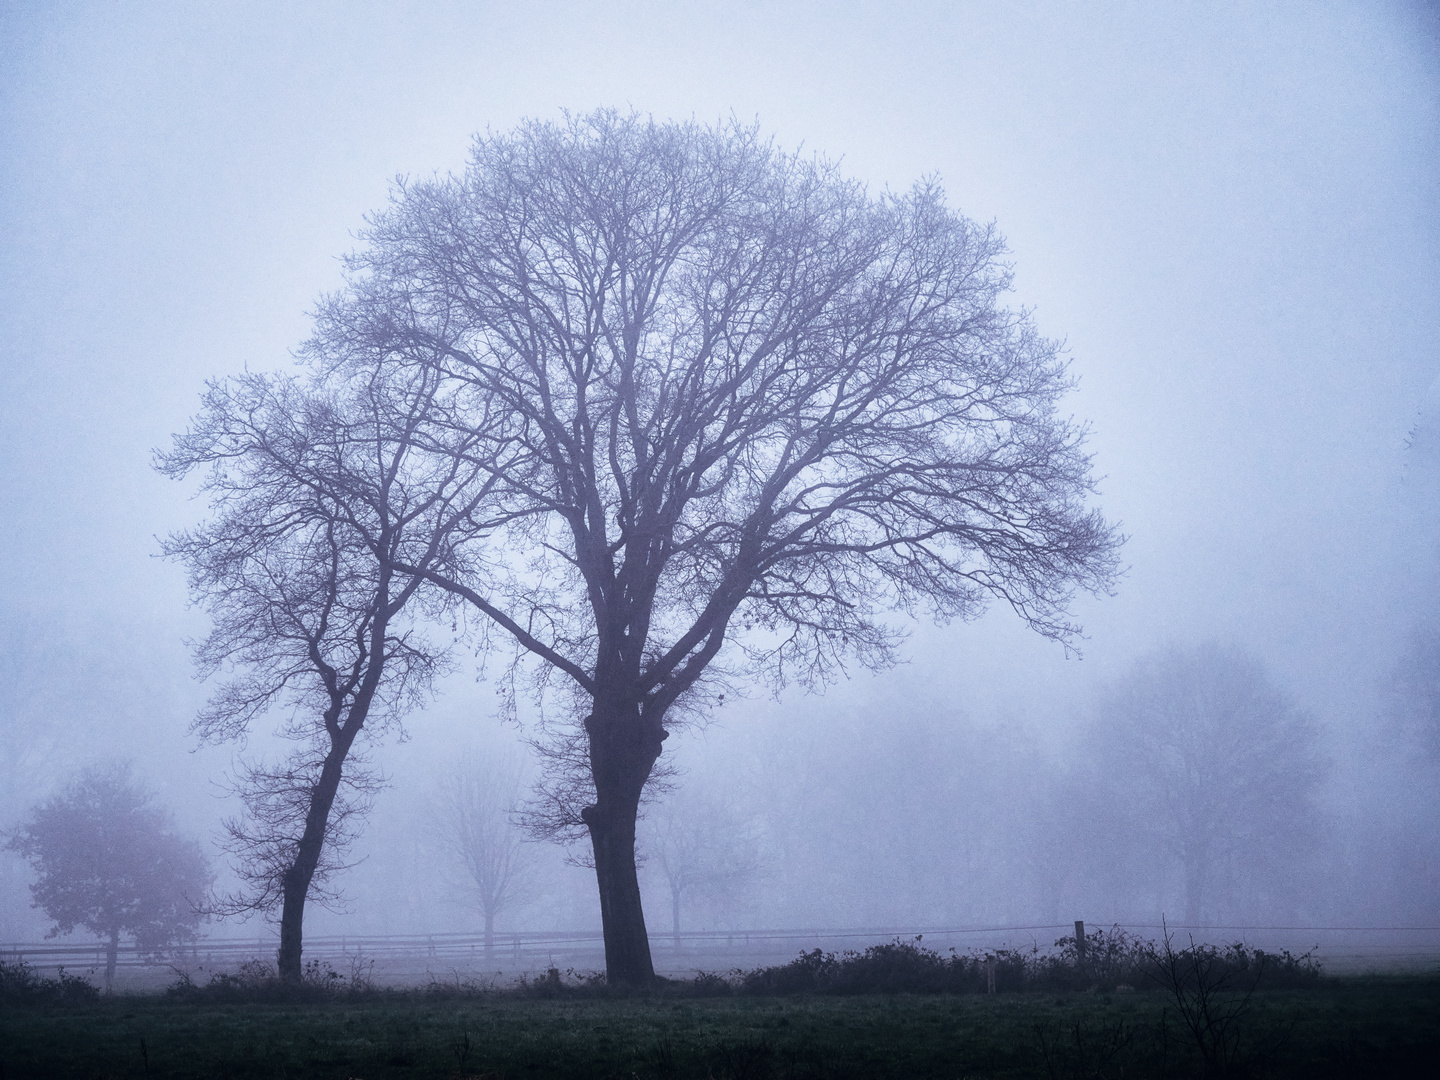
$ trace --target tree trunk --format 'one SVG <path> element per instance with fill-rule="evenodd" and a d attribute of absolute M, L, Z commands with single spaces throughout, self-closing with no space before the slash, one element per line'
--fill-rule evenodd
<path fill-rule="evenodd" d="M 591 838 L 599 892 L 608 981 L 613 985 L 644 986 L 654 981 L 654 969 L 644 917 L 635 858 L 636 823 L 640 797 L 667 734 L 653 721 L 646 723 L 637 704 L 611 698 L 604 707 L 599 702 L 584 723 L 588 736 L 591 769 L 596 791 L 596 803 L 580 812 Z"/>
<path fill-rule="evenodd" d="M 277 966 L 280 978 L 285 981 L 298 984 L 301 980 L 303 971 L 301 958 L 303 917 L 308 881 L 299 882 L 295 863 L 283 877 L 282 892 L 283 897 L 280 933 L 280 945 L 277 955 Z"/>
<path fill-rule="evenodd" d="M 294 860 L 282 878 L 282 910 L 277 968 L 281 979 L 292 984 L 302 980 L 302 932 L 304 908 L 309 888 L 322 852 L 329 817 L 341 778 L 343 763 L 353 737 L 345 738 L 343 734 L 338 740 L 332 740 L 332 746 L 324 761 L 319 779 L 312 790 L 304 829 Z"/>
<path fill-rule="evenodd" d="M 113 981 L 117 966 L 119 934 L 118 929 L 112 928 L 107 946 L 104 979 L 104 989 L 107 994 L 111 992 Z"/>
<path fill-rule="evenodd" d="M 678 953 L 681 947 L 680 928 L 680 905 L 681 891 L 678 885 L 672 882 L 670 887 L 672 904 L 672 930 L 674 947 Z"/>
<path fill-rule="evenodd" d="M 486 908 L 484 915 L 485 926 L 484 933 L 484 947 L 488 953 L 493 950 L 494 942 L 494 922 L 495 916 L 493 908 Z"/>
<path fill-rule="evenodd" d="M 1209 860 L 1206 852 L 1192 849 L 1185 857 L 1186 923 L 1192 926 L 1199 925 L 1204 917 L 1204 895 L 1209 874 Z"/>
<path fill-rule="evenodd" d="M 591 836 L 600 901 L 608 982 L 615 985 L 644 985 L 654 980 L 654 970 L 644 918 L 635 860 L 635 822 L 638 803 L 626 813 L 624 807 L 611 807 L 606 814 L 600 806 L 586 807 L 583 814 Z"/>

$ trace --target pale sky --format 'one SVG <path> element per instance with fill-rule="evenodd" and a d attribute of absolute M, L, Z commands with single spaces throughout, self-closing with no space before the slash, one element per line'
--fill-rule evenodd
<path fill-rule="evenodd" d="M 1101 507 L 1132 536 L 1118 596 L 1078 606 L 1091 637 L 1079 662 L 998 612 L 978 627 L 918 630 L 905 674 L 991 710 L 1053 708 L 1161 641 L 1233 637 L 1255 651 L 1328 722 L 1362 726 L 1436 542 L 1407 498 L 1405 440 L 1440 373 L 1440 39 L 1434 7 L 1407 3 L 348 3 L 0 3 L 0 617 L 13 625 L 103 626 L 160 685 L 189 686 L 182 639 L 205 625 L 186 605 L 182 569 L 155 559 L 155 536 L 197 520 L 204 508 L 149 469 L 149 452 L 187 424 L 206 378 L 288 364 L 316 296 L 339 283 L 338 260 L 395 175 L 460 169 L 472 133 L 609 105 L 667 118 L 754 118 L 782 144 L 829 156 L 876 191 L 938 174 L 957 210 L 998 224 L 1011 246 L 1018 293 L 1046 334 L 1065 339 L 1081 386 L 1069 406 L 1091 425 Z M 193 688 L 142 721 L 148 737 L 184 750 Z M 94 717 L 74 721 L 86 738 L 119 738 Z"/>

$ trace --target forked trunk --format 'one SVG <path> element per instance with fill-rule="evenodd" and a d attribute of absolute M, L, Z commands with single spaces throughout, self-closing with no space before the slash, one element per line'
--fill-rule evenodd
<path fill-rule="evenodd" d="M 343 763 L 351 742 L 343 737 L 333 743 L 322 766 L 320 777 L 312 791 L 304 829 L 294 860 L 282 878 L 282 909 L 277 967 L 280 978 L 285 982 L 298 983 L 302 980 L 302 935 L 304 908 L 309 889 L 322 852 L 328 821 L 341 778 Z"/>

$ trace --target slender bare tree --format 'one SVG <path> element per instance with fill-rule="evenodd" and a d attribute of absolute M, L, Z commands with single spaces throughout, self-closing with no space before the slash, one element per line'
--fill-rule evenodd
<path fill-rule="evenodd" d="M 477 138 L 464 176 L 400 184 L 349 263 L 349 287 L 320 310 L 317 339 L 430 363 L 456 388 L 454 420 L 475 432 L 498 420 L 529 454 L 529 470 L 506 478 L 509 527 L 458 543 L 448 564 L 406 567 L 470 605 L 572 687 L 596 795 L 581 813 L 593 848 L 610 980 L 632 984 L 654 977 L 635 867 L 635 814 L 679 706 L 702 707 L 720 672 L 824 682 L 850 657 L 870 666 L 891 663 L 899 635 L 886 610 L 969 619 L 997 596 L 1039 633 L 1068 642 L 1078 633 L 1065 614 L 1075 588 L 1104 592 L 1113 584 L 1119 536 L 1085 501 L 1093 486 L 1081 428 L 1056 410 L 1072 382 L 1057 344 L 1038 335 L 1027 313 L 1000 305 L 1011 279 L 1000 234 L 948 210 L 937 183 L 874 198 L 827 163 L 779 153 L 750 127 L 664 123 L 604 111 Z"/>
<path fill-rule="evenodd" d="M 465 891 L 478 904 L 484 920 L 485 948 L 493 949 L 495 918 L 529 895 L 533 858 L 521 827 L 515 821 L 525 789 L 525 772 L 520 762 L 499 756 L 484 760 L 464 758 L 439 787 L 435 803 L 437 834 L 453 860 L 463 868 Z"/>
<path fill-rule="evenodd" d="M 367 805 L 377 779 L 351 756 L 359 739 L 386 730 L 421 702 L 445 655 L 408 617 L 425 578 L 395 571 L 396 560 L 423 569 L 440 560 L 456 522 L 472 520 L 491 480 L 466 463 L 473 436 L 457 439 L 431 454 L 416 433 L 444 409 L 432 369 L 375 363 L 349 376 L 336 369 L 329 379 L 304 386 L 299 380 L 252 374 L 211 386 L 199 418 L 157 465 L 175 478 L 202 467 L 215 516 L 201 528 L 169 537 L 163 551 L 188 566 L 192 592 L 211 614 L 214 627 L 196 651 L 202 674 L 231 673 L 194 724 L 202 741 L 238 740 L 271 709 L 289 710 L 283 733 L 301 745 L 285 764 L 245 767 L 238 780 L 247 813 L 229 824 L 230 850 L 238 856 L 246 890 L 221 902 L 222 911 L 281 909 L 278 966 L 282 979 L 300 979 L 303 909 L 311 890 L 342 865 L 337 856 Z"/>
<path fill-rule="evenodd" d="M 677 951 L 681 946 L 681 915 L 684 904 L 706 903 L 712 906 L 740 892 L 760 870 L 760 845 L 755 821 L 726 800 L 686 792 L 647 811 L 642 823 L 639 845 L 663 880 L 670 895 L 672 942 Z"/>

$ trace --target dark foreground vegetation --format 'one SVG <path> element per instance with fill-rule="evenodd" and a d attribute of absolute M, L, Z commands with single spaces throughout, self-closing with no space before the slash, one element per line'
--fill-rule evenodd
<path fill-rule="evenodd" d="M 287 1078 L 458 1077 L 514 1080 L 531 1077 L 701 1078 L 1024 1077 L 1050 1078 L 1430 1076 L 1440 1051 L 1440 976 L 1325 978 L 1309 957 L 1249 949 L 1142 942 L 1117 932 L 1092 936 L 1082 952 L 1071 938 L 1056 953 L 938 954 L 916 939 L 845 954 L 805 953 L 785 966 L 660 983 L 646 994 L 611 990 L 601 976 L 558 973 L 504 988 L 457 980 L 406 991 L 376 988 L 358 965 L 348 977 L 312 962 L 300 986 L 286 985 L 258 962 L 200 985 L 184 977 L 155 997 L 102 997 L 80 979 L 43 980 L 22 965 L 0 964 L 0 1080 L 22 1077 L 283 1077 Z"/>

